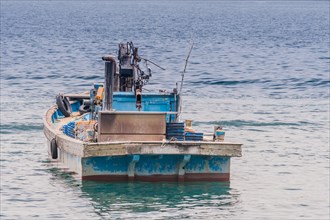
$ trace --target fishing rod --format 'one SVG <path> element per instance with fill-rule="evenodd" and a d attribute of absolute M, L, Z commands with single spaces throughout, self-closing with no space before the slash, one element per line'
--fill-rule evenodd
<path fill-rule="evenodd" d="M 185 63 L 184 69 L 181 75 L 182 77 L 180 88 L 179 94 L 181 94 L 182 88 L 183 87 L 184 75 L 186 71 L 186 69 L 188 62 L 189 58 L 193 48 L 194 42 L 192 42 L 190 49 L 186 58 Z"/>
<path fill-rule="evenodd" d="M 182 106 L 182 102 L 181 93 L 183 85 L 184 77 L 185 71 L 186 73 L 186 69 L 188 62 L 189 58 L 193 48 L 194 42 L 192 42 L 191 46 L 188 53 L 187 57 L 186 57 L 184 69 L 181 75 L 182 77 L 181 82 L 180 89 L 178 94 L 180 98 L 179 99 L 179 112 L 178 112 L 176 120 L 179 120 L 180 114 L 181 116 Z"/>

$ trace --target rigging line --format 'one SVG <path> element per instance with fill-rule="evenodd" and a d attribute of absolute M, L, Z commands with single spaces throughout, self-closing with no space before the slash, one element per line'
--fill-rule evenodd
<path fill-rule="evenodd" d="M 162 67 L 148 59 L 140 57 L 142 59 L 148 62 L 149 62 L 159 68 L 163 70 L 167 70 L 166 69 Z"/>

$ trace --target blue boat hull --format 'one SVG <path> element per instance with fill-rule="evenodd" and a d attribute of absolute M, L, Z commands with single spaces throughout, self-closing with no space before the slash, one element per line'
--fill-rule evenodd
<path fill-rule="evenodd" d="M 129 155 L 125 156 L 108 156 L 84 158 L 82 160 L 82 179 L 87 180 L 125 181 L 130 180 L 153 181 L 229 181 L 230 177 L 230 157 L 216 156 L 190 155 Z"/>

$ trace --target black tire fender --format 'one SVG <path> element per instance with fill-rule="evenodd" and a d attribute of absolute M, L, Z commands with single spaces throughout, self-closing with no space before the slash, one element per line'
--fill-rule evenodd
<path fill-rule="evenodd" d="M 57 159 L 58 157 L 58 149 L 57 145 L 56 140 L 57 139 L 53 138 L 50 143 L 50 151 L 52 159 Z"/>
<path fill-rule="evenodd" d="M 56 98 L 56 103 L 58 106 L 58 107 L 62 113 L 65 117 L 70 117 L 70 116 L 72 112 L 72 108 L 70 103 L 68 99 L 62 95 L 58 95 Z"/>
<path fill-rule="evenodd" d="M 87 112 L 91 112 L 91 107 L 92 106 L 83 104 L 79 107 L 79 111 L 80 115 L 87 113 Z"/>

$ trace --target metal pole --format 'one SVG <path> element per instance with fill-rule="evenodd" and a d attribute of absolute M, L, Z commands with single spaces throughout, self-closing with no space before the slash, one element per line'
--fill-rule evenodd
<path fill-rule="evenodd" d="M 105 67 L 105 85 L 104 83 L 105 88 L 104 105 L 104 110 L 106 111 L 110 111 L 112 110 L 113 94 L 113 90 L 114 76 L 115 72 L 116 64 L 114 59 L 109 59 L 109 56 L 107 60 L 106 58 Z"/>

